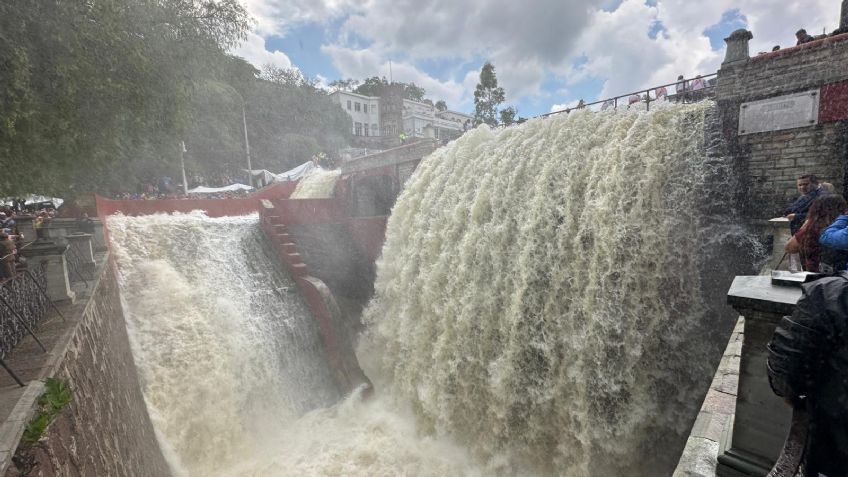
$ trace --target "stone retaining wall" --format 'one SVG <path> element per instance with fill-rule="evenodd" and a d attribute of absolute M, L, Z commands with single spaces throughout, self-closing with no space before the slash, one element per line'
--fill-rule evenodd
<path fill-rule="evenodd" d="M 716 96 L 724 121 L 725 136 L 744 176 L 747 190 L 745 208 L 746 215 L 754 219 L 767 219 L 780 214 L 785 206 L 798 196 L 794 181 L 802 174 L 816 174 L 824 181 L 833 183 L 838 193 L 843 190 L 845 170 L 845 146 L 848 141 L 848 127 L 842 109 L 833 106 L 848 101 L 848 89 L 837 87 L 848 78 L 848 33 L 798 46 L 749 58 L 743 53 L 741 57 L 732 56 L 747 51 L 748 36 L 736 32 L 727 40 L 731 54 L 719 70 Z M 821 101 L 827 99 L 828 103 L 820 105 L 819 124 L 806 127 L 738 136 L 737 132 L 740 107 L 743 103 L 812 90 L 822 88 Z"/>
<path fill-rule="evenodd" d="M 140 387 L 136 367 L 132 356 L 115 276 L 113 269 L 108 263 L 99 266 L 99 278 L 94 284 L 94 291 L 68 341 L 63 354 L 59 357 L 54 376 L 66 380 L 73 391 L 74 399 L 59 415 L 48 428 L 43 439 L 24 454 L 34 466 L 27 476 L 136 476 L 164 477 L 172 474 L 159 447 Z M 19 475 L 15 469 L 9 469 L 7 477 Z"/>

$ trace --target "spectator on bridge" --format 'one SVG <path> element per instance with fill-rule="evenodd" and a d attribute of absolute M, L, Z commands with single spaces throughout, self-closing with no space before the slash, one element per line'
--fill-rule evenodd
<path fill-rule="evenodd" d="M 608 99 L 602 104 L 601 111 L 604 111 L 608 109 L 616 107 L 615 106 L 615 101 L 612 99 Z"/>
<path fill-rule="evenodd" d="M 844 272 L 834 276 L 825 277 L 802 286 L 802 295 L 793 314 L 785 317 L 780 321 L 768 346 L 767 372 L 772 390 L 797 410 L 806 410 L 810 420 L 809 435 L 806 440 L 802 465 L 803 475 L 841 477 L 848 475 L 848 358 L 848 278 Z"/>
<path fill-rule="evenodd" d="M 0 212 L 0 230 L 8 234 L 12 233 L 12 230 L 16 227 L 16 223 L 11 212 L 8 216 L 6 212 Z"/>
<path fill-rule="evenodd" d="M 685 80 L 683 75 L 679 75 L 678 80 L 675 86 L 675 92 L 678 98 L 686 99 L 686 93 L 688 89 L 688 85 L 686 80 Z"/>
<path fill-rule="evenodd" d="M 656 100 L 659 100 L 667 97 L 668 93 L 666 87 L 662 86 L 655 90 L 655 96 Z"/>
<path fill-rule="evenodd" d="M 814 200 L 826 192 L 821 189 L 816 176 L 811 174 L 802 175 L 797 180 L 797 188 L 801 196 L 797 199 L 784 210 L 784 216 L 790 220 L 790 230 L 793 235 L 797 233 L 806 218 L 807 213 Z"/>
<path fill-rule="evenodd" d="M 804 271 L 812 272 L 820 272 L 833 273 L 831 269 L 821 270 L 819 265 L 822 261 L 823 248 L 829 248 L 820 244 L 818 236 L 846 210 L 846 200 L 839 195 L 826 194 L 815 199 L 810 208 L 805 221 L 801 228 L 785 245 L 785 252 L 792 254 L 800 254 Z M 844 270 L 844 260 L 841 265 L 832 263 L 836 255 L 828 250 L 826 263 L 828 267 L 836 266 Z"/>
<path fill-rule="evenodd" d="M 811 42 L 815 40 L 815 38 L 811 36 L 807 33 L 805 29 L 801 29 L 796 32 L 796 37 L 797 41 L 796 46 Z"/>
<path fill-rule="evenodd" d="M 641 97 L 637 94 L 633 94 L 628 97 L 628 104 L 629 106 L 640 102 L 641 101 Z"/>

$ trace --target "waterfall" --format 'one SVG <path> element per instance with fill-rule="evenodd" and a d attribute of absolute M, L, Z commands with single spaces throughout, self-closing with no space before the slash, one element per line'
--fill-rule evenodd
<path fill-rule="evenodd" d="M 135 360 L 140 370 L 142 388 L 161 441 L 179 461 L 173 466 L 191 475 L 235 475 L 227 471 L 238 463 L 251 460 L 264 445 L 263 441 L 306 411 L 332 404 L 339 399 L 323 357 L 317 329 L 291 278 L 276 266 L 276 259 L 260 233 L 257 216 L 210 219 L 197 212 L 191 214 L 157 215 L 138 217 L 111 216 L 108 220 Z"/>
<path fill-rule="evenodd" d="M 176 476 L 211 477 L 249 476 L 272 477 L 407 475 L 426 476 L 485 475 L 469 455 L 449 439 L 420 436 L 412 413 L 395 405 L 384 395 L 365 402 L 356 393 L 341 402 L 323 355 L 317 328 L 290 277 L 276 265 L 278 260 L 260 233 L 257 216 L 210 218 L 196 211 L 190 214 L 156 215 L 138 217 L 110 216 L 108 222 L 134 358 L 139 371 L 143 391 L 160 443 Z"/>
<path fill-rule="evenodd" d="M 575 112 L 498 130 L 478 127 L 421 162 L 392 211 L 373 296 L 362 318 L 367 327 L 356 354 L 377 389 L 373 398 L 337 395 L 322 354 L 317 329 L 299 295 L 260 234 L 257 216 L 211 219 L 200 213 L 108 218 L 134 355 L 154 425 L 176 474 L 194 476 L 488 476 L 492 475 L 635 476 L 671 475 L 735 318 L 722 304 L 731 265 L 752 263 L 759 252 L 731 210 L 736 186 L 714 125 L 715 109 L 707 103 L 658 107 L 652 111 Z M 302 182 L 297 189 L 333 191 L 329 176 Z"/>
<path fill-rule="evenodd" d="M 393 209 L 378 270 L 376 293 L 364 315 L 368 334 L 360 352 L 363 365 L 379 390 L 412 407 L 422 431 L 433 436 L 450 436 L 489 468 L 507 474 L 670 476 L 733 324 L 733 315 L 706 301 L 705 287 L 727 287 L 730 282 L 704 283 L 705 269 L 720 269 L 723 265 L 707 262 L 718 242 L 751 245 L 742 228 L 731 224 L 723 231 L 703 210 L 731 204 L 704 204 L 705 197 L 722 197 L 731 180 L 707 153 L 705 119 L 714 114 L 712 104 L 670 105 L 650 111 L 577 112 L 528 122 L 521 126 L 497 130 L 479 127 L 423 160 Z M 724 209 L 725 219 L 732 221 L 732 210 Z"/>
<path fill-rule="evenodd" d="M 306 199 L 329 198 L 333 197 L 333 194 L 336 183 L 340 176 L 340 170 L 334 170 L 330 171 L 319 168 L 314 170 L 307 176 L 300 180 L 291 196 L 292 199 Z"/>

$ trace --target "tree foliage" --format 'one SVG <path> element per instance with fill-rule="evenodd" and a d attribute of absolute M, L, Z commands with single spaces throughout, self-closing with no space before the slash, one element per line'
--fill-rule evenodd
<path fill-rule="evenodd" d="M 398 87 L 402 87 L 404 98 L 414 101 L 420 102 L 424 101 L 426 92 L 424 88 L 418 86 L 414 83 L 409 83 L 397 82 L 391 83 L 384 77 L 379 77 L 376 76 L 366 79 L 354 89 L 354 92 L 360 94 L 368 96 L 382 96 L 385 90 L 391 86 Z M 354 80 L 345 80 L 349 82 Z"/>
<path fill-rule="evenodd" d="M 344 112 L 298 72 L 269 68 L 261 74 L 250 65 L 225 53 L 244 38 L 251 20 L 238 0 L 14 0 L 0 3 L 0 127 L 0 162 L 5 166 L 0 178 L 0 196 L 33 192 L 63 196 L 86 191 L 121 191 L 138 183 L 166 175 L 179 176 L 179 142 L 184 139 L 190 150 L 186 157 L 187 167 L 202 175 L 224 170 L 232 174 L 243 167 L 244 143 L 241 113 L 244 103 L 255 166 L 283 167 L 306 160 L 320 149 L 344 143 L 350 125 L 342 122 Z"/>
<path fill-rule="evenodd" d="M 498 106 L 505 101 L 505 92 L 498 84 L 494 66 L 490 62 L 486 62 L 481 69 L 480 80 L 476 87 L 474 95 L 475 111 L 474 117 L 475 125 L 484 123 L 494 127 L 498 124 L 497 117 Z"/>
<path fill-rule="evenodd" d="M 512 106 L 500 110 L 499 114 L 500 118 L 500 123 L 504 126 L 510 126 L 516 122 L 517 113 L 517 109 Z"/>
<path fill-rule="evenodd" d="M 448 108 L 446 102 L 443 100 L 438 100 L 435 104 L 435 108 L 439 111 L 446 111 Z"/>

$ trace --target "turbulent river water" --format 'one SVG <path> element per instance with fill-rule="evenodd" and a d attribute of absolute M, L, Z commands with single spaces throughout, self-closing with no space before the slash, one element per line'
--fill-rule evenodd
<path fill-rule="evenodd" d="M 723 244 L 745 242 L 744 232 L 710 218 L 703 201 L 725 197 L 722 170 L 709 155 L 705 126 L 712 106 L 701 104 L 638 112 L 581 113 L 535 121 L 503 130 L 475 129 L 423 161 L 394 207 L 378 269 L 375 295 L 363 316 L 367 328 L 357 354 L 377 388 L 375 399 L 337 395 L 321 353 L 318 332 L 289 278 L 277 266 L 260 233 L 256 216 L 212 219 L 197 213 L 108 219 L 134 351 L 150 413 L 176 474 L 196 476 L 361 475 L 476 475 L 657 476 L 671 473 L 733 321 L 712 306 L 712 271 L 723 268 L 713 261 Z"/>

